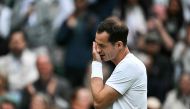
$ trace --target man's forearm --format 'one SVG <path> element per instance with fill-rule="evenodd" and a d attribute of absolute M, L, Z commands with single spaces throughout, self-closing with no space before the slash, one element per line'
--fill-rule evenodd
<path fill-rule="evenodd" d="M 162 38 L 167 49 L 170 50 L 173 48 L 174 44 L 174 42 L 170 35 L 168 34 L 163 26 L 159 26 L 161 27 L 158 27 L 158 31 L 159 31 Z"/>
<path fill-rule="evenodd" d="M 97 98 L 99 94 L 103 88 L 104 87 L 103 82 L 104 81 L 100 78 L 91 78 L 91 86 L 92 94 L 95 100 L 97 99 L 99 98 Z"/>
<path fill-rule="evenodd" d="M 91 78 L 91 87 L 92 93 L 94 100 L 94 105 L 95 109 L 104 109 L 111 105 L 117 98 L 118 100 L 119 94 L 119 93 L 115 91 L 115 90 L 108 86 L 104 84 L 102 79 L 100 78 Z"/>
<path fill-rule="evenodd" d="M 102 98 L 99 97 L 101 97 L 100 95 L 101 89 L 102 91 L 104 87 L 103 80 L 103 76 L 102 67 L 102 63 L 97 61 L 93 61 L 92 64 L 92 68 L 91 81 L 91 85 L 92 95 L 94 99 L 94 104 L 96 108 L 96 109 L 100 109 L 98 107 L 101 102 Z"/>
<path fill-rule="evenodd" d="M 95 77 L 93 78 L 91 78 L 91 86 L 92 94 L 94 101 L 94 105 L 96 109 L 101 109 L 102 108 L 102 104 L 100 104 L 104 102 L 102 102 L 103 98 L 101 98 L 101 91 L 102 91 L 104 87 L 103 80 L 101 78 Z"/>

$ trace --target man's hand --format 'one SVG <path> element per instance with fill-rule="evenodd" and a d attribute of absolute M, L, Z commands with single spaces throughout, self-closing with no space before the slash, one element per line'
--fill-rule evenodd
<path fill-rule="evenodd" d="M 36 90 L 32 84 L 29 84 L 26 88 L 29 94 L 32 96 L 36 94 Z"/>
<path fill-rule="evenodd" d="M 93 61 L 97 61 L 101 62 L 101 58 L 98 52 L 97 51 L 97 46 L 96 42 L 93 42 L 93 45 L 92 50 L 93 48 L 92 53 L 93 57 Z"/>
<path fill-rule="evenodd" d="M 69 18 L 67 22 L 68 27 L 73 28 L 75 28 L 76 27 L 78 22 L 77 23 L 77 19 L 73 16 L 69 17 Z"/>
<path fill-rule="evenodd" d="M 49 82 L 47 87 L 47 91 L 49 95 L 54 96 L 56 91 L 57 84 L 57 80 L 53 78 L 53 79 L 49 81 L 51 82 Z"/>

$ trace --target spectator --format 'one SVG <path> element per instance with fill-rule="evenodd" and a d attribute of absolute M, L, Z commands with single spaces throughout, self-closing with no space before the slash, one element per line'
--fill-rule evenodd
<path fill-rule="evenodd" d="M 31 96 L 34 95 L 39 92 L 46 94 L 49 96 L 50 96 L 57 106 L 63 109 L 64 108 L 68 108 L 68 102 L 71 94 L 71 89 L 69 84 L 65 79 L 55 76 L 53 70 L 53 66 L 51 62 L 49 57 L 46 55 L 41 55 L 37 57 L 37 63 L 36 63 L 38 71 L 39 71 L 40 78 L 32 84 L 27 87 L 24 91 L 22 103 L 23 107 L 21 108 L 26 109 L 28 106 L 28 104 L 30 101 Z M 63 107 L 60 106 L 64 105 L 63 106 Z M 61 104 L 63 105 L 60 105 Z"/>
<path fill-rule="evenodd" d="M 168 93 L 166 100 L 164 104 L 164 105 L 163 109 L 189 109 L 190 107 L 189 103 L 190 105 L 190 74 L 188 73 L 182 73 L 182 75 L 180 77 L 177 88 L 172 90 L 172 91 Z"/>
<path fill-rule="evenodd" d="M 14 12 L 14 18 L 12 19 L 13 23 L 13 27 L 17 27 L 18 26 L 22 28 L 24 28 L 28 35 L 28 47 L 33 49 L 37 49 L 39 53 L 43 52 L 44 48 L 45 50 L 51 53 L 50 56 L 52 60 L 53 63 L 57 63 L 57 55 L 55 51 L 59 50 L 55 44 L 54 38 L 55 34 L 60 27 L 62 22 L 66 20 L 72 13 L 74 10 L 74 5 L 73 0 L 19 0 L 15 2 L 15 7 L 13 8 Z"/>
<path fill-rule="evenodd" d="M 159 36 L 156 35 L 159 35 L 155 32 L 157 31 L 152 31 L 146 36 L 145 41 L 145 50 L 146 54 L 148 54 L 150 60 L 148 63 L 149 67 L 145 66 L 147 67 L 148 85 L 148 96 L 154 96 L 160 99 L 161 102 L 163 102 L 165 98 L 166 93 L 173 87 L 173 66 L 170 60 L 166 58 L 163 54 L 160 53 L 161 44 Z"/>
<path fill-rule="evenodd" d="M 157 31 L 157 33 L 160 38 L 162 42 L 161 47 L 161 53 L 166 56 L 168 56 L 168 58 L 170 58 L 172 49 L 173 49 L 175 43 L 174 40 L 171 35 L 170 35 L 165 27 L 165 24 L 167 20 L 167 13 L 166 8 L 167 10 L 166 6 L 159 4 L 157 4 L 152 6 L 152 14 L 148 20 L 147 22 L 147 26 L 148 32 L 151 31 Z"/>
<path fill-rule="evenodd" d="M 53 109 L 53 104 L 49 97 L 46 95 L 39 93 L 33 96 L 30 104 L 30 108 L 28 109 Z"/>
<path fill-rule="evenodd" d="M 188 24 L 186 28 L 187 32 L 186 37 L 185 36 L 184 40 L 179 40 L 176 44 L 173 50 L 172 58 L 176 68 L 175 75 L 175 79 L 178 80 L 180 73 L 184 70 L 186 72 L 190 72 L 190 67 L 189 69 L 190 63 L 189 61 L 190 57 L 190 49 L 189 51 L 190 46 L 189 48 L 190 42 L 190 23 L 189 26 Z"/>
<path fill-rule="evenodd" d="M 9 41 L 9 45 L 10 53 L 0 58 L 0 71 L 2 71 L 4 76 L 7 76 L 9 85 L 10 91 L 18 93 L 18 97 L 21 90 L 28 85 L 33 82 L 38 78 L 38 75 L 35 64 L 36 59 L 36 55 L 33 53 L 28 49 L 27 48 L 26 36 L 24 32 L 24 31 L 17 29 L 15 30 L 13 30 L 10 34 Z"/>
<path fill-rule="evenodd" d="M 90 89 L 85 88 L 81 88 L 83 87 L 76 89 L 74 93 L 73 94 L 71 101 L 71 109 L 95 109 L 91 106 L 93 106 L 92 100 L 92 96 L 89 90 Z"/>
<path fill-rule="evenodd" d="M 165 23 L 166 29 L 168 33 L 175 42 L 178 40 L 179 40 L 178 34 L 179 36 L 179 31 L 181 30 L 184 23 L 183 12 L 181 0 L 170 0 L 169 3 L 169 5 L 167 9 L 167 18 Z"/>
<path fill-rule="evenodd" d="M 95 16 L 91 13 L 87 11 L 87 4 L 86 0 L 75 0 L 75 4 L 76 8 L 75 12 L 64 22 L 63 23 L 56 37 L 56 43 L 63 46 L 65 50 L 64 61 L 64 67 L 63 65 L 64 70 L 64 74 L 65 76 L 69 81 L 73 87 L 73 88 L 84 85 L 84 78 L 86 74 L 87 66 L 91 58 L 91 49 L 92 41 L 94 40 L 97 22 L 96 16 Z"/>

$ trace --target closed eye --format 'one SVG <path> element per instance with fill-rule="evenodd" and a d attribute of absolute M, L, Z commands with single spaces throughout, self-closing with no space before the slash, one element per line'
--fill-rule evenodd
<path fill-rule="evenodd" d="M 99 44 L 97 45 L 101 48 L 105 48 L 105 45 L 101 44 Z"/>

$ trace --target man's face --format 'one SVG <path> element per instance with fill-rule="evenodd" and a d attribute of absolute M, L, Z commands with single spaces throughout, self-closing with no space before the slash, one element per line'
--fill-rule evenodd
<path fill-rule="evenodd" d="M 40 74 L 41 79 L 43 79 L 45 81 L 49 80 L 49 79 L 51 76 L 53 71 L 53 67 L 48 57 L 46 56 L 40 56 L 42 57 L 38 57 L 37 62 L 37 67 Z"/>
<path fill-rule="evenodd" d="M 86 89 L 79 89 L 77 92 L 75 102 L 74 100 L 75 104 L 73 104 L 77 106 L 78 107 L 82 107 L 79 109 L 89 109 L 89 108 L 92 103 L 92 97 L 90 91 Z"/>
<path fill-rule="evenodd" d="M 147 53 L 151 55 L 155 55 L 159 53 L 160 49 L 160 44 L 153 42 L 149 43 L 146 43 L 146 48 L 145 48 Z"/>
<path fill-rule="evenodd" d="M 96 33 L 96 35 L 95 42 L 97 43 L 97 47 L 96 49 L 100 56 L 102 61 L 105 61 L 114 60 L 118 52 L 117 46 L 116 48 L 114 43 L 114 45 L 110 42 L 109 41 L 109 34 L 107 32 L 103 32 L 101 33 Z"/>
<path fill-rule="evenodd" d="M 86 5 L 86 0 L 76 0 L 75 5 L 76 9 L 79 10 L 84 10 L 85 9 L 87 4 Z"/>
<path fill-rule="evenodd" d="M 34 96 L 32 99 L 31 103 L 30 104 L 30 109 L 46 109 L 46 105 L 42 97 L 40 96 Z"/>
<path fill-rule="evenodd" d="M 23 33 L 21 32 L 17 32 L 13 34 L 11 35 L 13 35 L 9 44 L 9 47 L 12 53 L 16 55 L 20 55 L 25 48 L 26 46 L 26 44 Z"/>

